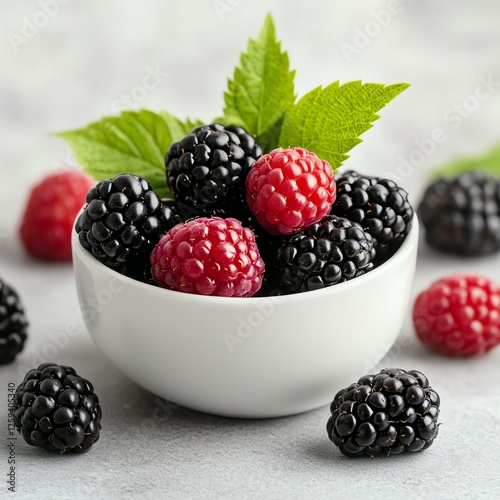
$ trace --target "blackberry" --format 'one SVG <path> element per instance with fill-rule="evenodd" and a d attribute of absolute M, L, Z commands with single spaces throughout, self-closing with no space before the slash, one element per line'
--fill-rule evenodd
<path fill-rule="evenodd" d="M 362 229 L 360 225 L 345 218 L 329 215 L 324 219 L 293 235 L 278 249 L 274 261 L 275 270 L 280 278 L 279 288 L 281 293 L 293 293 L 314 290 L 349 280 L 370 271 L 373 267 L 374 250 L 371 236 Z"/>
<path fill-rule="evenodd" d="M 18 295 L 14 289 L 0 279 L 0 364 L 6 364 L 12 362 L 15 358 L 22 350 L 27 337 L 27 329 L 28 323 L 21 303 Z"/>
<path fill-rule="evenodd" d="M 262 152 L 261 147 L 256 143 L 254 138 L 239 126 L 225 126 L 218 124 L 211 124 L 195 128 L 181 140 L 172 144 L 165 158 L 167 183 L 176 200 L 192 210 L 192 216 L 213 216 L 247 218 L 249 209 L 245 201 L 245 180 L 250 169 Z"/>
<path fill-rule="evenodd" d="M 344 455 L 355 457 L 363 455 L 373 456 L 384 454 L 388 456 L 408 452 L 416 452 L 429 448 L 438 434 L 438 423 L 440 400 L 439 396 L 429 385 L 427 378 L 421 372 L 396 369 L 386 369 L 375 375 L 367 375 L 337 393 L 330 407 L 331 415 L 327 423 L 328 436 Z"/>
<path fill-rule="evenodd" d="M 453 178 L 445 178 L 438 180 L 427 187 L 418 209 L 418 213 L 426 232 L 425 239 L 430 246 L 442 252 L 464 256 L 478 256 L 494 253 L 500 250 L 500 179 L 479 171 L 465 173 Z"/>
<path fill-rule="evenodd" d="M 132 174 L 119 174 L 113 179 L 101 180 L 87 195 L 86 200 L 87 204 L 77 221 L 75 226 L 81 245 L 93 254 L 100 262 L 113 269 L 130 277 L 147 281 L 150 274 L 149 255 L 162 235 L 181 220 L 174 205 L 170 203 L 163 203 L 146 179 Z"/>
<path fill-rule="evenodd" d="M 260 254 L 266 265 L 262 285 L 254 296 L 272 296 L 282 294 L 278 269 L 272 264 L 279 248 L 287 242 L 289 237 L 281 235 L 272 235 L 253 218 L 250 222 L 249 226 L 255 234 L 257 246 Z"/>
<path fill-rule="evenodd" d="M 398 249 L 411 229 L 414 212 L 412 207 L 408 200 L 408 193 L 391 180 L 362 175 L 352 170 L 336 176 L 337 190 L 337 197 L 332 209 L 331 213 L 348 219 L 361 224 L 364 230 L 371 234 L 378 255 L 389 255 Z"/>
<path fill-rule="evenodd" d="M 15 424 L 17 429 L 28 444 L 38 447 L 50 452 L 62 453 L 66 452 L 81 453 L 88 451 L 99 439 L 101 427 L 100 421 L 102 414 L 98 398 L 91 383 L 77 374 L 73 368 L 53 363 L 44 363 L 37 368 L 29 371 L 22 382 L 17 388 L 15 394 L 15 401 L 17 408 L 14 413 Z"/>

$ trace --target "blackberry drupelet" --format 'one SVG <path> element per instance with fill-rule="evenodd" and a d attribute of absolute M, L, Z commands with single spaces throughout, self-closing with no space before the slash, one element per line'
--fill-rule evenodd
<path fill-rule="evenodd" d="M 444 178 L 436 181 L 427 188 L 418 209 L 419 216 L 425 228 L 427 243 L 432 247 L 442 252 L 466 256 L 478 256 L 494 253 L 500 250 L 500 183 L 499 179 L 489 174 L 477 171 L 464 173 L 454 178 Z"/>
<path fill-rule="evenodd" d="M 439 396 L 430 386 L 427 378 L 421 372 L 398 369 L 386 369 L 375 375 L 367 375 L 337 393 L 330 407 L 331 415 L 327 423 L 328 436 L 344 455 L 355 457 L 363 455 L 374 456 L 382 454 L 395 455 L 405 452 L 416 452 L 429 448 L 438 434 L 438 423 L 440 400 Z"/>
<path fill-rule="evenodd" d="M 280 276 L 279 291 L 284 294 L 300 292 L 319 289 L 355 278 L 371 270 L 373 266 L 372 260 L 375 254 L 371 236 L 367 233 L 357 223 L 329 214 L 326 218 L 291 236 L 286 241 L 277 251 L 274 261 L 274 274 Z"/>
<path fill-rule="evenodd" d="M 250 169 L 262 152 L 261 148 L 255 141 L 242 127 L 211 124 L 196 128 L 181 140 L 172 144 L 165 158 L 167 184 L 172 191 L 177 202 L 182 203 L 188 211 L 192 210 L 191 217 L 216 215 L 223 217 L 236 217 L 240 220 L 247 217 L 249 210 L 245 201 L 245 180 Z"/>
<path fill-rule="evenodd" d="M 14 413 L 15 424 L 17 429 L 28 444 L 38 447 L 50 452 L 61 453 L 67 452 L 80 453 L 88 451 L 99 439 L 101 427 L 100 421 L 102 414 L 98 398 L 91 383 L 77 374 L 73 368 L 53 363 L 44 363 L 37 368 L 29 371 L 15 392 L 15 400 L 17 407 Z"/>
<path fill-rule="evenodd" d="M 87 205 L 74 226 L 79 236 L 80 243 L 100 261 L 107 266 L 130 277 L 147 281 L 150 275 L 149 256 L 160 237 L 176 224 L 182 221 L 178 214 L 174 204 L 162 202 L 146 179 L 132 174 L 120 174 L 112 180 L 108 179 L 99 182 L 86 196 Z"/>
<path fill-rule="evenodd" d="M 28 323 L 24 313 L 24 310 L 17 292 L 11 287 L 0 279 L 0 364 L 6 364 L 12 362 L 15 358 L 22 350 L 27 337 L 27 329 Z"/>
<path fill-rule="evenodd" d="M 332 209 L 331 213 L 359 223 L 373 238 L 377 256 L 383 255 L 387 257 L 398 249 L 411 229 L 414 212 L 412 207 L 408 200 L 408 193 L 391 180 L 368 176 L 364 176 L 354 171 L 350 171 L 336 176 L 337 190 L 337 197 Z"/>

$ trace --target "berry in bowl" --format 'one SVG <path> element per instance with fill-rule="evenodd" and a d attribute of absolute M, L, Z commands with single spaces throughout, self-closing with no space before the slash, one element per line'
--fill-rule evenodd
<path fill-rule="evenodd" d="M 217 148 L 229 148 L 238 159 L 238 140 L 254 152 L 258 146 L 245 138 L 243 129 L 229 130 L 217 124 L 196 129 L 186 138 L 170 147 L 178 154 L 167 153 L 167 180 L 180 199 L 162 201 L 145 178 L 127 173 L 100 182 L 88 194 L 87 203 L 77 219 L 73 236 L 73 256 L 79 298 L 87 328 L 99 348 L 123 373 L 147 389 L 178 404 L 201 411 L 232 417 L 258 418 L 283 416 L 306 411 L 329 403 L 333 388 L 348 381 L 350 374 L 364 370 L 367 362 L 376 363 L 384 356 L 399 333 L 409 303 L 417 253 L 418 225 L 405 191 L 392 182 L 351 172 L 335 177 L 328 163 L 302 148 L 277 149 L 254 159 L 243 152 L 240 177 L 227 186 L 229 167 L 240 172 Z M 170 176 L 170 163 L 184 171 Z M 196 164 L 203 152 L 206 166 Z"/>
<path fill-rule="evenodd" d="M 75 225 L 72 242 L 78 292 L 85 321 L 99 348 L 129 377 L 159 395 L 198 410 L 236 417 L 273 417 L 301 412 L 328 403 L 334 385 L 349 381 L 349 375 L 382 358 L 399 332 L 409 301 L 417 254 L 418 224 L 405 191 L 390 180 L 365 176 L 353 171 L 336 174 L 362 136 L 379 117 L 378 112 L 410 86 L 406 83 L 385 84 L 356 81 L 317 86 L 298 99 L 288 53 L 281 48 L 272 17 L 268 15 L 257 38 L 250 41 L 224 91 L 224 106 L 217 123 L 203 125 L 200 120 L 180 119 L 167 111 L 127 110 L 77 129 L 59 133 L 69 144 L 76 159 L 99 182 L 90 192 Z"/>

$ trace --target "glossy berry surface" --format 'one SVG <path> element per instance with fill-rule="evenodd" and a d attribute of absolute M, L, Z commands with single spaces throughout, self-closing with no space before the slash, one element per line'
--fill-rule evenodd
<path fill-rule="evenodd" d="M 393 253 L 402 243 L 411 229 L 414 212 L 412 207 L 408 200 L 408 193 L 391 180 L 362 175 L 354 171 L 349 171 L 336 176 L 338 194 L 331 213 L 359 223 L 363 229 L 371 234 L 378 255 L 388 252 Z"/>
<path fill-rule="evenodd" d="M 442 252 L 467 256 L 479 256 L 493 253 L 500 250 L 500 184 L 499 179 L 489 174 L 477 171 L 465 173 L 455 178 L 438 180 L 427 188 L 418 209 L 418 214 L 425 228 L 425 235 L 427 243 L 432 247 Z"/>
<path fill-rule="evenodd" d="M 377 374 L 365 376 L 337 393 L 330 407 L 331 415 L 327 423 L 328 436 L 344 455 L 351 457 L 366 455 L 373 457 L 379 455 L 395 455 L 405 452 L 415 452 L 428 449 L 433 443 L 438 434 L 438 423 L 440 400 L 439 395 L 430 387 L 427 377 L 418 371 L 407 371 L 400 369 L 386 369 Z"/>
<path fill-rule="evenodd" d="M 188 218 L 201 215 L 207 216 L 229 214 L 235 215 L 245 208 L 245 179 L 256 159 L 262 154 L 262 150 L 253 137 L 240 127 L 211 124 L 196 128 L 181 140 L 172 144 L 165 158 L 167 183 L 177 202 L 182 204 L 185 213 L 190 214 Z"/>
<path fill-rule="evenodd" d="M 48 176 L 32 189 L 22 220 L 20 228 L 20 238 L 27 253 L 36 258 L 45 260 L 66 261 L 71 261 L 72 257 L 71 248 L 71 237 L 74 221 L 84 202 L 87 192 L 95 185 L 95 181 L 83 173 L 75 170 L 68 170 Z"/>
<path fill-rule="evenodd" d="M 151 255 L 152 276 L 157 283 L 164 287 L 183 292 L 190 293 L 231 297 L 249 297 L 260 289 L 264 272 L 264 263 L 260 256 L 256 243 L 254 233 L 248 228 L 244 228 L 238 220 L 232 218 L 222 219 L 214 216 L 213 218 L 199 218 L 176 226 L 163 236 Z"/>
<path fill-rule="evenodd" d="M 146 179 L 132 174 L 121 174 L 112 179 L 103 180 L 87 193 L 86 200 L 87 204 L 78 219 L 75 226 L 81 245 L 93 254 L 102 263 L 128 276 L 139 279 L 146 278 L 149 271 L 149 255 L 161 236 L 181 220 L 173 204 L 162 202 Z"/>
<path fill-rule="evenodd" d="M 15 394 L 15 401 L 17 408 L 14 413 L 15 423 L 17 429 L 28 444 L 56 453 L 82 453 L 88 451 L 98 440 L 100 436 L 102 413 L 98 398 L 91 383 L 77 374 L 73 368 L 53 363 L 44 363 L 37 368 L 29 371 L 22 382 L 17 388 Z"/>
<path fill-rule="evenodd" d="M 486 278 L 478 275 L 457 275 L 441 279 L 419 295 L 416 300 L 413 312 L 413 319 L 416 332 L 419 338 L 425 345 L 438 352 L 449 356 L 460 357 L 482 355 L 500 343 L 500 287 L 496 285 Z"/>
<path fill-rule="evenodd" d="M 330 215 L 319 222 L 288 238 L 282 246 L 277 250 L 274 261 L 274 274 L 279 276 L 279 288 L 282 293 L 293 293 L 319 289 L 349 280 L 368 272 L 373 268 L 374 251 L 371 236 L 364 231 L 359 225 L 344 218 Z"/>
<path fill-rule="evenodd" d="M 246 198 L 248 204 L 260 224 L 272 234 L 292 234 L 320 220 L 329 213 L 336 196 L 336 187 L 332 169 L 328 162 L 319 158 L 313 153 L 301 148 L 282 149 L 278 148 L 260 157 L 253 166 L 246 180 L 247 193 Z"/>
<path fill-rule="evenodd" d="M 0 279 L 0 365 L 12 362 L 15 358 L 23 349 L 27 336 L 27 329 L 28 323 L 19 297 L 16 291 Z"/>

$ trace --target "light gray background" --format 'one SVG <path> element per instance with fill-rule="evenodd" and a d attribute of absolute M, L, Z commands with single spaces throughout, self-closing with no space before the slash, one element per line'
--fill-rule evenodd
<path fill-rule="evenodd" d="M 72 160 L 63 141 L 50 136 L 51 132 L 82 126 L 116 110 L 121 95 L 133 92 L 152 67 L 168 74 L 146 96 L 135 90 L 137 108 L 166 109 L 182 117 L 198 117 L 208 121 L 221 112 L 224 85 L 249 37 L 257 34 L 266 13 L 271 11 L 293 67 L 298 69 L 296 84 L 299 95 L 319 84 L 357 79 L 385 83 L 407 81 L 413 85 L 382 112 L 382 116 L 344 166 L 398 178 L 417 204 L 430 169 L 460 155 L 481 153 L 499 141 L 500 92 L 498 84 L 465 118 L 452 120 L 455 105 L 470 104 L 480 78 L 500 81 L 500 4 L 495 1 L 462 1 L 401 0 L 398 14 L 378 19 L 376 13 L 394 4 L 388 1 L 262 1 L 239 0 L 108 2 L 67 0 L 49 22 L 15 51 L 12 41 L 41 10 L 42 1 L 1 2 L 0 22 L 0 134 L 0 276 L 20 290 L 31 322 L 29 343 L 17 363 L 1 368 L 1 443 L 6 439 L 6 382 L 19 383 L 25 371 L 41 357 L 72 365 L 94 382 L 104 410 L 102 441 L 86 456 L 50 456 L 17 442 L 17 498 L 362 498 L 500 498 L 500 391 L 497 384 L 500 349 L 478 360 L 450 360 L 430 353 L 419 345 L 408 320 L 388 357 L 379 365 L 423 370 L 442 397 L 441 435 L 426 453 L 386 460 L 350 460 L 340 455 L 326 437 L 327 408 L 288 418 L 263 421 L 240 421 L 206 415 L 169 405 L 128 381 L 100 355 L 84 328 L 78 308 L 71 265 L 45 265 L 25 258 L 17 240 L 17 227 L 30 185 Z M 440 256 L 421 245 L 413 296 L 437 278 L 457 270 L 481 272 L 500 282 L 499 256 L 468 261 Z M 447 138 L 422 159 L 415 142 L 431 136 L 436 127 L 443 130 Z M 76 321 L 82 332 L 54 350 L 54 336 Z M 9 498 L 5 481 L 7 466 L 2 445 L 0 498 Z M 363 30 L 371 33 L 365 46 L 347 58 L 341 47 L 360 45 Z M 421 164 L 402 171 L 401 163 L 412 155 Z M 367 359 L 366 372 L 377 369 Z"/>

